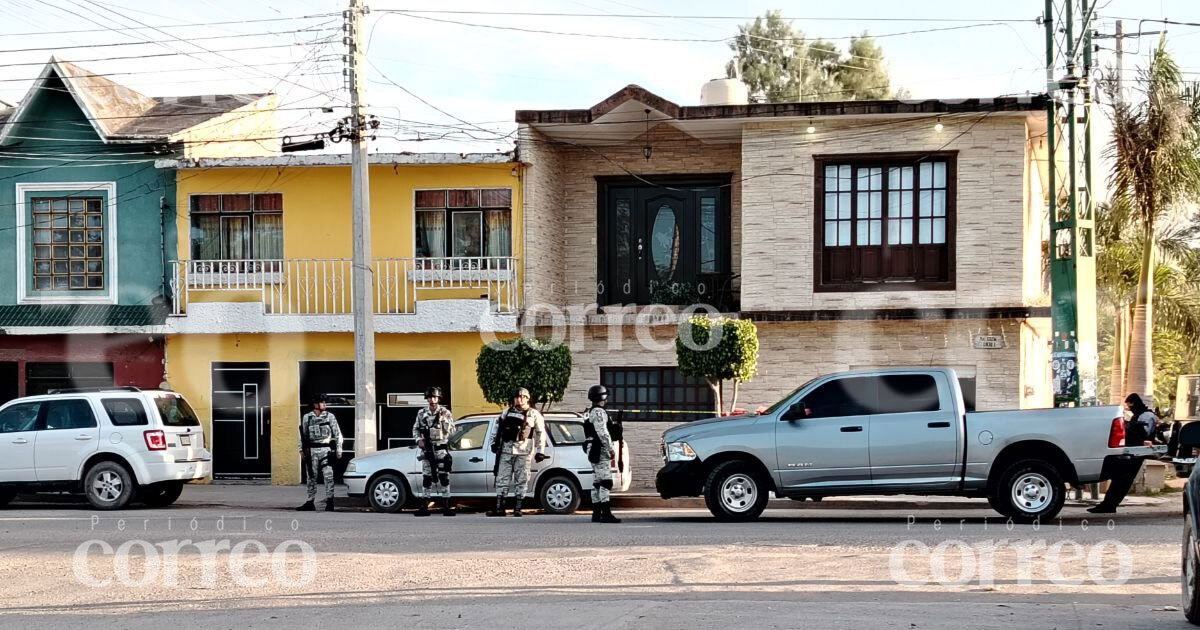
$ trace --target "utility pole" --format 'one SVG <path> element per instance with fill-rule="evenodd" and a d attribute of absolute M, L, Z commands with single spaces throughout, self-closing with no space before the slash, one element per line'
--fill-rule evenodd
<path fill-rule="evenodd" d="M 1075 406 L 1095 402 L 1098 362 L 1094 241 L 1094 182 L 1091 114 L 1092 104 L 1092 37 L 1096 0 L 1045 0 L 1045 13 L 1042 17 L 1046 35 L 1048 185 L 1051 273 L 1052 371 L 1055 406 Z"/>
<path fill-rule="evenodd" d="M 1119 19 L 1115 21 L 1115 60 L 1114 77 L 1116 84 L 1116 95 L 1117 103 L 1123 102 L 1124 98 L 1123 92 L 1124 88 L 1123 79 L 1123 43 L 1124 37 L 1122 20 Z"/>
<path fill-rule="evenodd" d="M 363 111 L 366 107 L 364 54 L 362 38 L 362 19 L 369 10 L 362 0 L 350 0 L 348 10 L 344 12 L 346 31 L 344 41 L 348 48 L 346 72 L 351 102 L 350 118 L 347 127 L 352 144 L 351 159 L 353 233 L 352 238 L 351 300 L 354 329 L 355 423 L 354 454 L 360 456 L 375 452 L 377 443 L 376 416 L 375 358 L 373 286 L 371 244 L 368 148 L 368 120 Z"/>

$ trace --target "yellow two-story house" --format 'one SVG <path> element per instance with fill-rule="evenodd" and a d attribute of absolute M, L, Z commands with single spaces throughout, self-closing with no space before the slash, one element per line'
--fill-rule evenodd
<path fill-rule="evenodd" d="M 215 479 L 267 479 L 279 485 L 300 481 L 297 424 L 313 395 L 325 393 L 346 437 L 344 463 L 367 447 L 355 443 L 353 322 L 351 312 L 351 181 L 348 155 L 291 156 L 161 161 L 158 167 L 177 169 L 176 219 L 180 257 L 171 263 L 171 314 L 167 320 L 166 382 L 192 402 L 210 437 Z M 515 336 L 521 299 L 523 240 L 521 170 L 511 154 L 375 154 L 370 158 L 371 263 L 376 343 L 377 450 L 411 442 L 411 424 L 427 387 L 440 386 L 456 415 L 491 410 L 475 380 L 474 362 L 484 341 Z"/>

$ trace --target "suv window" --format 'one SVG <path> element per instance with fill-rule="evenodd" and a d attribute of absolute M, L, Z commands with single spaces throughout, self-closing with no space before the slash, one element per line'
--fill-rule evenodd
<path fill-rule="evenodd" d="M 169 426 L 198 426 L 200 423 L 195 413 L 183 397 L 175 395 L 163 395 L 155 398 L 156 405 L 164 425 Z"/>
<path fill-rule="evenodd" d="M 464 450 L 473 450 L 482 448 L 487 432 L 488 426 L 488 422 L 476 422 L 468 424 L 459 425 L 454 434 L 449 438 L 448 443 L 449 450 L 455 451 Z"/>
<path fill-rule="evenodd" d="M 934 376 L 926 374 L 905 374 L 901 375 L 884 375 L 878 389 L 879 403 L 875 413 L 906 413 L 939 411 L 940 401 Z"/>
<path fill-rule="evenodd" d="M 878 391 L 878 377 L 849 377 L 829 381 L 819 386 L 803 399 L 803 404 L 812 411 L 810 418 L 842 417 L 871 414 L 877 405 Z"/>
<path fill-rule="evenodd" d="M 67 399 L 65 400 L 50 400 L 45 402 L 46 408 L 43 430 L 62 430 L 92 428 L 98 426 L 89 401 L 82 399 Z"/>
<path fill-rule="evenodd" d="M 41 407 L 41 402 L 17 403 L 0 412 L 0 433 L 8 433 L 28 431 L 33 430 Z"/>
<path fill-rule="evenodd" d="M 547 429 L 552 441 L 556 446 L 563 445 L 573 445 L 583 443 L 585 438 L 585 433 L 583 424 L 578 422 L 551 421 L 547 423 Z"/>
<path fill-rule="evenodd" d="M 102 400 L 102 404 L 113 426 L 135 426 L 148 424 L 148 418 L 141 400 L 134 398 L 107 398 Z"/>

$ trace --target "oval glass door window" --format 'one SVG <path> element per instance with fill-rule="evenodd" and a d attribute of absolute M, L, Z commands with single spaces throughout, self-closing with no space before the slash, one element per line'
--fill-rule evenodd
<path fill-rule="evenodd" d="M 668 281 L 673 277 L 678 264 L 680 253 L 680 236 L 674 208 L 664 203 L 658 209 L 653 223 L 651 239 L 651 255 L 659 280 Z"/>

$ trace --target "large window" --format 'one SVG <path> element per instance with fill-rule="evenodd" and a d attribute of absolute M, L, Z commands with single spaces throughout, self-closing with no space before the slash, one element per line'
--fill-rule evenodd
<path fill-rule="evenodd" d="M 416 256 L 424 258 L 463 257 L 509 257 L 512 251 L 512 189 L 443 189 L 439 190 L 420 190 L 416 192 L 415 207 Z"/>
<path fill-rule="evenodd" d="M 609 391 L 608 406 L 609 411 L 624 411 L 623 420 L 634 421 L 657 421 L 680 422 L 705 418 L 713 415 L 714 402 L 712 389 L 703 380 L 682 375 L 676 367 L 601 367 L 601 382 Z"/>
<path fill-rule="evenodd" d="M 817 159 L 815 290 L 822 291 L 921 289 L 944 290 L 953 288 L 955 181 L 955 158 L 953 154 L 934 153 L 911 156 L 886 155 L 849 158 L 830 156 Z"/>
<path fill-rule="evenodd" d="M 31 199 L 33 218 L 33 290 L 39 291 L 90 290 L 104 289 L 104 246 L 105 242 L 104 219 L 104 199 L 100 197 L 69 196 L 65 197 L 35 197 Z"/>
<path fill-rule="evenodd" d="M 282 194 L 277 193 L 265 194 L 208 194 L 191 196 L 191 253 L 194 260 L 273 260 L 283 258 Z"/>

